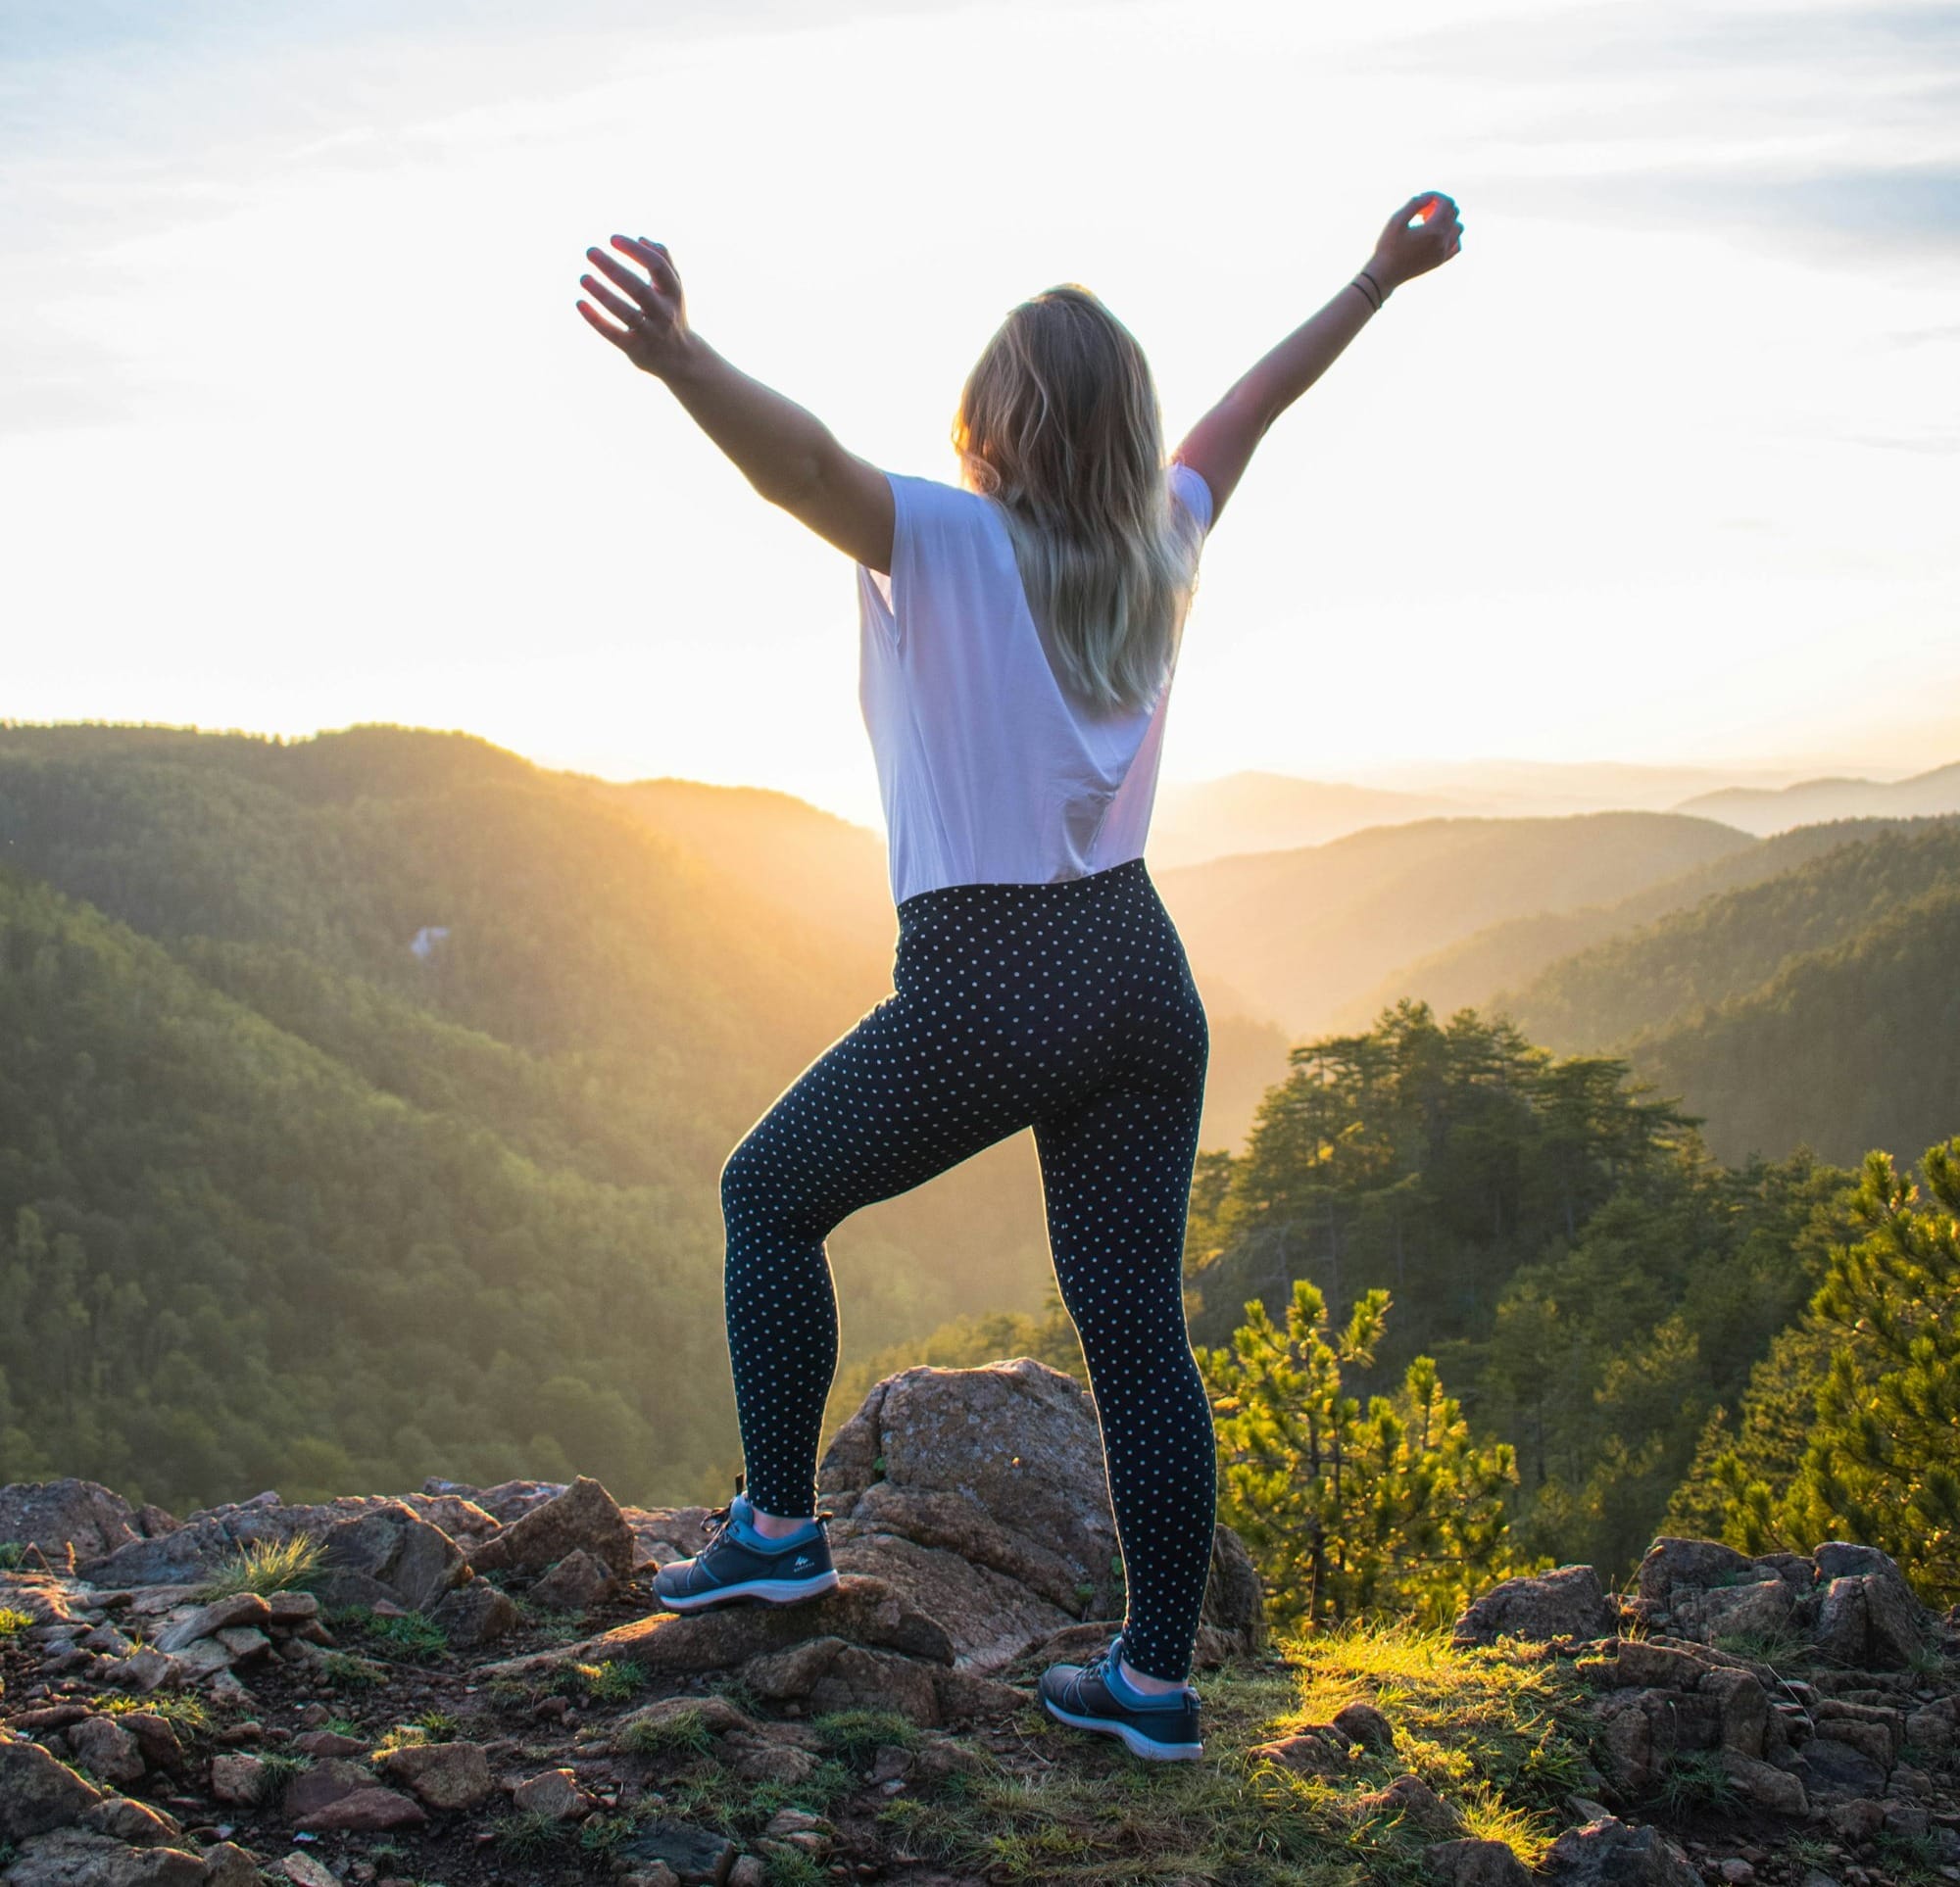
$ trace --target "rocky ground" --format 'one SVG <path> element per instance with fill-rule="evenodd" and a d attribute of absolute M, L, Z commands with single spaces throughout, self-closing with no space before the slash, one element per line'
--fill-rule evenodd
<path fill-rule="evenodd" d="M 1030 1704 L 1035 1672 L 1106 1644 L 1123 1600 L 1092 1409 L 1071 1379 L 1028 1361 L 975 1371 L 911 1370 L 877 1386 L 823 1464 L 841 1588 L 808 1607 L 673 1617 L 654 1605 L 652 1572 L 701 1545 L 706 1510 L 621 1510 L 597 1482 L 459 1487 L 293 1507 L 271 1495 L 177 1520 L 78 1480 L 0 1488 L 0 1879 L 14 1887 L 210 1887 L 721 1882 L 775 1887 L 829 1881 L 1439 1882 L 1439 1887 L 1632 1884 L 1960 1882 L 1960 1620 L 1929 1615 L 1883 1554 L 1843 1542 L 1754 1561 L 1708 1541 L 1657 1540 L 1625 1596 L 1577 1567 L 1494 1588 L 1447 1635 L 1382 1626 L 1270 1646 L 1256 1577 L 1237 1538 L 1220 1529 L 1200 1650 L 1208 1755 L 1200 1765 L 1152 1766 L 1049 1723 Z"/>

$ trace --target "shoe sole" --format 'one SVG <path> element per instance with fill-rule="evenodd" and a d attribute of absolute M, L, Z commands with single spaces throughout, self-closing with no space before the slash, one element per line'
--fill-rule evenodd
<path fill-rule="evenodd" d="M 1080 1716 L 1062 1710 L 1044 1697 L 1043 1706 L 1054 1718 L 1069 1726 L 1094 1733 L 1114 1736 L 1123 1742 L 1131 1754 L 1148 1761 L 1196 1761 L 1202 1757 L 1202 1742 L 1174 1744 L 1153 1740 L 1116 1719 Z"/>
<path fill-rule="evenodd" d="M 745 1601 L 772 1605 L 787 1605 L 822 1595 L 838 1587 L 839 1576 L 834 1570 L 811 1580 L 760 1579 L 735 1583 L 704 1593 L 684 1596 L 658 1593 L 664 1607 L 677 1612 L 696 1612 L 728 1603 Z"/>

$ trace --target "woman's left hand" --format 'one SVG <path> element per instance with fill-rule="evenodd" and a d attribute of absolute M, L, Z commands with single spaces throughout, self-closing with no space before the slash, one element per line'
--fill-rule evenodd
<path fill-rule="evenodd" d="M 627 356 L 640 369 L 663 378 L 683 365 L 688 356 L 690 340 L 682 284 L 663 244 L 614 235 L 612 245 L 648 267 L 647 277 L 596 247 L 587 250 L 587 258 L 624 292 L 617 295 L 590 274 L 580 277 L 581 285 L 621 323 L 616 327 L 583 300 L 576 305 L 590 325 Z"/>

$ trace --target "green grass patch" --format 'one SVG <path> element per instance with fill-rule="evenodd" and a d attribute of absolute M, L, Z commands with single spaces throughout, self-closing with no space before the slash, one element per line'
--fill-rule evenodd
<path fill-rule="evenodd" d="M 557 1852 L 567 1844 L 568 1825 L 544 1813 L 534 1810 L 513 1812 L 493 1820 L 490 1828 L 497 1850 L 514 1860 L 526 1861 L 539 1860 Z"/>
<path fill-rule="evenodd" d="M 1288 1643 L 1283 1661 L 1242 1664 L 1200 1677 L 1206 1755 L 1195 1764 L 1142 1765 L 1106 1739 L 1085 1737 L 1029 1713 L 1021 1730 L 1049 1766 L 1031 1773 L 1015 1766 L 952 1776 L 932 1794 L 903 1793 L 878 1812 L 889 1841 L 927 1864 L 1005 1882 L 1066 1881 L 1084 1887 L 1180 1878 L 1229 1881 L 1233 1887 L 1417 1887 L 1430 1832 L 1360 1803 L 1402 1773 L 1417 1773 L 1462 1815 L 1467 1832 L 1506 1843 L 1528 1867 L 1540 1861 L 1562 1818 L 1563 1798 L 1588 1774 L 1589 1695 L 1564 1664 L 1531 1655 L 1452 1647 L 1446 1633 L 1397 1624 L 1333 1627 Z M 1303 1775 L 1250 1755 L 1251 1749 L 1332 1717 L 1354 1700 L 1381 1708 L 1397 1731 L 1393 1752 L 1357 1749 L 1334 1777 Z"/>
<path fill-rule="evenodd" d="M 639 1667 L 629 1661 L 610 1660 L 599 1663 L 565 1663 L 553 1671 L 546 1693 L 566 1696 L 577 1702 L 604 1705 L 622 1703 L 628 1700 L 643 1686 L 644 1678 Z"/>
<path fill-rule="evenodd" d="M 891 1744 L 908 1750 L 916 1748 L 922 1736 L 911 1720 L 899 1713 L 864 1710 L 853 1710 L 820 1715 L 810 1720 L 810 1727 L 825 1752 L 845 1762 L 860 1766 L 868 1765 L 878 1748 Z"/>
<path fill-rule="evenodd" d="M 303 1754 L 280 1751 L 270 1751 L 260 1754 L 262 1768 L 259 1802 L 269 1804 L 278 1802 L 293 1779 L 313 1766 L 312 1759 Z"/>
<path fill-rule="evenodd" d="M 281 1540 L 249 1542 L 200 1583 L 196 1595 L 203 1603 L 248 1590 L 266 1597 L 278 1591 L 307 1589 L 318 1581 L 322 1572 L 320 1540 L 303 1532 Z"/>
<path fill-rule="evenodd" d="M 362 1627 L 368 1640 L 387 1655 L 405 1662 L 421 1663 L 437 1662 L 449 1654 L 449 1641 L 446 1629 L 419 1612 L 410 1612 L 401 1616 L 369 1614 Z"/>
<path fill-rule="evenodd" d="M 1676 1754 L 1669 1761 L 1655 1793 L 1658 1805 L 1671 1819 L 1683 1819 L 1699 1813 L 1730 1813 L 1740 1807 L 1740 1795 L 1717 1753 L 1706 1751 L 1689 1751 Z"/>
<path fill-rule="evenodd" d="M 0 1608 L 0 1639 L 9 1639 L 20 1635 L 35 1623 L 34 1616 L 23 1610 L 11 1608 Z"/>
<path fill-rule="evenodd" d="M 120 1715 L 139 1712 L 159 1717 L 180 1731 L 194 1735 L 207 1732 L 212 1726 L 212 1712 L 205 1700 L 191 1691 L 158 1692 L 141 1695 L 107 1693 L 92 1701 L 95 1709 L 105 1714 Z"/>
<path fill-rule="evenodd" d="M 336 1688 L 356 1690 L 375 1687 L 385 1682 L 388 1674 L 385 1669 L 371 1661 L 344 1651 L 330 1651 L 323 1654 L 319 1667 L 321 1675 Z"/>
<path fill-rule="evenodd" d="M 24 1567 L 32 1550 L 28 1543 L 18 1541 L 0 1542 L 0 1572 L 17 1571 Z"/>
<path fill-rule="evenodd" d="M 765 1879 L 768 1887 L 827 1887 L 830 1877 L 825 1866 L 805 1854 L 793 1853 L 767 1857 L 765 1863 Z"/>
<path fill-rule="evenodd" d="M 737 1837 L 750 1838 L 760 1834 L 773 1815 L 786 1807 L 820 1814 L 858 1788 L 860 1779 L 841 1764 L 824 1760 L 803 1782 L 745 1783 L 717 1766 L 701 1774 L 662 1785 L 670 1814 L 719 1828 Z"/>
<path fill-rule="evenodd" d="M 670 1713 L 663 1718 L 636 1719 L 625 1724 L 613 1741 L 621 1752 L 648 1759 L 682 1759 L 708 1755 L 715 1744 L 702 1709 L 691 1708 Z"/>

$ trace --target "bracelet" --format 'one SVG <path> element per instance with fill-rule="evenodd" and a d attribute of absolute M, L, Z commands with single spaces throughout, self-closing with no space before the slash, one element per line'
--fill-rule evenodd
<path fill-rule="evenodd" d="M 1369 295 L 1368 291 L 1362 288 L 1358 279 L 1351 280 L 1348 285 L 1356 289 L 1361 295 L 1372 311 L 1379 312 L 1381 304 Z"/>
<path fill-rule="evenodd" d="M 1388 298 L 1387 294 L 1383 291 L 1380 283 L 1369 271 L 1364 268 L 1358 272 L 1375 288 L 1378 300 L 1378 306 Z"/>

